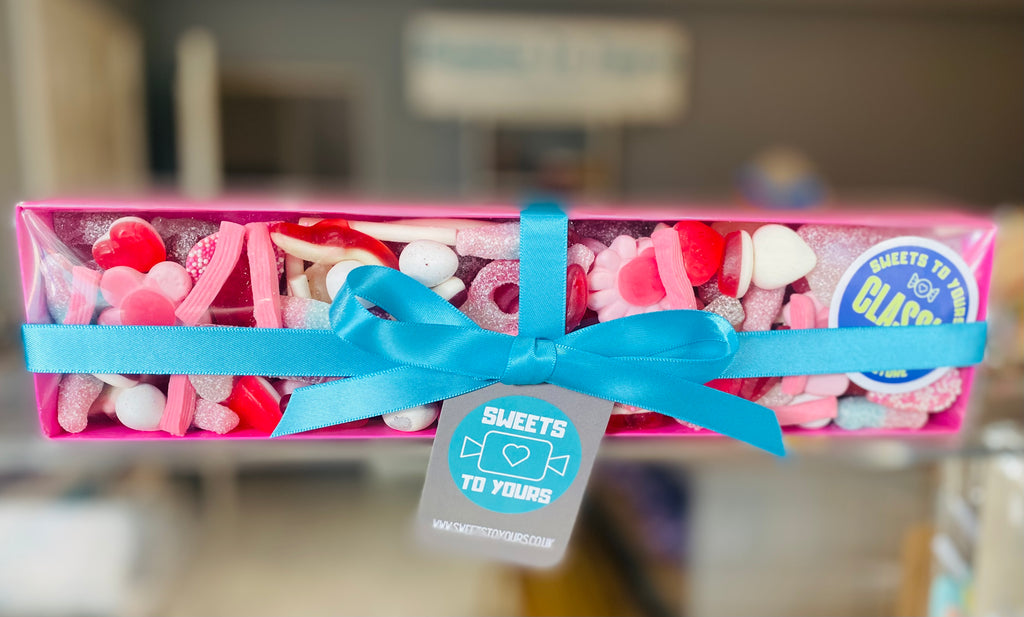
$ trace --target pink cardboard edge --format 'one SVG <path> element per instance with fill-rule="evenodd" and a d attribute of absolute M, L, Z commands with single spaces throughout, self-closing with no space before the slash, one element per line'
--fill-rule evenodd
<path fill-rule="evenodd" d="M 22 212 L 29 210 L 41 213 L 86 209 L 97 211 L 126 211 L 150 213 L 204 215 L 226 212 L 265 220 L 302 213 L 381 218 L 457 217 L 462 218 L 517 218 L 520 209 L 506 204 L 475 204 L 471 205 L 353 202 L 291 202 L 231 198 L 214 202 L 157 199 L 144 201 L 110 200 L 63 200 L 24 202 L 15 207 L 16 231 L 26 318 L 38 313 L 39 294 L 32 291 L 37 283 L 35 249 L 23 222 Z M 870 206 L 854 210 L 806 211 L 765 211 L 724 207 L 712 204 L 675 205 L 657 204 L 613 207 L 597 204 L 569 208 L 570 218 L 604 220 L 727 220 L 739 222 L 773 222 L 787 224 L 823 224 L 937 228 L 943 226 L 968 227 L 981 233 L 970 245 L 982 249 L 978 259 L 967 258 L 979 286 L 979 320 L 986 319 L 996 227 L 989 218 L 955 212 L 903 211 L 882 211 Z M 56 423 L 58 374 L 33 374 L 33 379 L 41 428 L 48 438 L 67 440 L 126 440 L 231 439 L 266 440 L 266 435 L 245 429 L 222 435 L 194 430 L 180 438 L 160 431 L 139 432 L 111 423 L 88 428 L 79 434 L 64 433 Z M 961 368 L 964 390 L 949 410 L 931 415 L 927 424 L 921 429 L 868 429 L 848 432 L 832 425 L 821 429 L 784 428 L 785 435 L 823 435 L 849 437 L 895 437 L 952 435 L 961 429 L 973 386 L 974 367 Z M 328 428 L 290 436 L 283 439 L 357 439 L 434 437 L 433 427 L 412 434 L 391 430 L 378 419 L 357 429 Z M 715 433 L 671 423 L 651 429 L 608 433 L 613 437 L 720 437 Z"/>

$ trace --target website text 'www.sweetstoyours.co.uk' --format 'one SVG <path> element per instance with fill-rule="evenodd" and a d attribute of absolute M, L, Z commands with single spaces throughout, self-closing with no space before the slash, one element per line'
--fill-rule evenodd
<path fill-rule="evenodd" d="M 540 536 L 470 524 L 440 519 L 433 519 L 433 529 L 438 530 L 472 536 L 489 538 L 506 542 L 544 548 L 551 548 L 555 542 L 554 538 Z"/>

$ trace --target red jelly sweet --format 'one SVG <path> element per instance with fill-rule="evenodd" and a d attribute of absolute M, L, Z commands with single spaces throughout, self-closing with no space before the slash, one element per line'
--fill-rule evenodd
<path fill-rule="evenodd" d="M 96 241 L 92 248 L 92 256 L 101 268 L 108 269 L 117 266 L 126 266 L 145 274 L 155 265 L 166 259 L 166 250 L 162 239 L 153 226 L 141 218 L 135 217 L 124 217 L 114 221 L 109 228 L 107 236 Z"/>
<path fill-rule="evenodd" d="M 271 237 L 274 243 L 287 253 L 311 262 L 333 264 L 345 260 L 355 260 L 368 265 L 381 265 L 398 269 L 398 260 L 394 254 L 385 244 L 373 237 L 352 229 L 344 219 L 327 219 L 310 226 L 305 226 L 283 222 L 274 224 L 270 227 Z"/>
<path fill-rule="evenodd" d="M 707 282 L 718 270 L 722 262 L 725 242 L 723 236 L 709 226 L 698 221 L 680 221 L 673 226 L 679 237 L 686 272 L 691 284 L 697 286 Z"/>
<path fill-rule="evenodd" d="M 282 416 L 280 408 L 280 396 L 265 378 L 256 376 L 242 376 L 237 381 L 225 405 L 239 416 L 241 426 L 255 429 L 263 433 L 272 433 Z"/>
<path fill-rule="evenodd" d="M 752 240 L 749 234 L 745 231 L 740 230 L 732 232 L 725 236 L 723 260 L 718 278 L 718 288 L 724 294 L 734 298 L 742 297 L 749 289 L 753 268 Z"/>
<path fill-rule="evenodd" d="M 610 417 L 609 422 L 606 428 L 606 433 L 614 433 L 632 431 L 655 428 L 663 426 L 670 422 L 670 418 L 657 412 L 639 412 L 641 413 L 613 414 Z"/>
<path fill-rule="evenodd" d="M 566 308 L 566 332 L 573 330 L 579 325 L 586 312 L 589 292 L 589 286 L 586 273 L 581 265 L 575 264 L 569 264 L 567 272 Z"/>

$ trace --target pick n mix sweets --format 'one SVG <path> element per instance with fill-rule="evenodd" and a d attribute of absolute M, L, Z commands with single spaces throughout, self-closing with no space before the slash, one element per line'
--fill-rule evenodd
<path fill-rule="evenodd" d="M 20 206 L 17 217 L 28 322 L 53 324 L 329 329 L 329 307 L 351 271 L 366 264 L 399 269 L 452 304 L 485 330 L 517 334 L 519 291 L 519 224 L 515 209 L 362 204 L 246 205 L 30 203 Z M 903 327 L 984 320 L 994 229 L 988 221 L 955 215 L 718 213 L 680 208 L 639 210 L 570 210 L 566 279 L 566 331 L 641 313 L 683 309 L 715 312 L 740 332 L 860 326 Z M 149 375 L 100 373 L 35 376 L 41 423 L 47 436 L 92 438 L 215 437 L 263 438 L 273 432 L 296 388 L 341 378 L 286 375 Z M 953 432 L 961 426 L 973 373 L 971 368 L 946 367 L 932 370 L 718 379 L 707 385 L 772 409 L 785 431 L 862 435 Z M 357 437 L 429 435 L 440 406 L 434 403 L 317 431 L 316 436 Z M 711 432 L 644 409 L 617 404 L 607 431 L 627 435 L 706 435 Z"/>

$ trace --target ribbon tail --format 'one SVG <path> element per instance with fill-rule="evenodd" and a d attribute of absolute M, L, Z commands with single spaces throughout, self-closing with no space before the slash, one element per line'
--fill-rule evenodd
<path fill-rule="evenodd" d="M 445 373 L 415 366 L 403 366 L 375 373 L 301 388 L 294 391 L 283 416 L 271 437 L 279 437 L 364 419 L 461 395 L 491 385 L 496 381 Z"/>
<path fill-rule="evenodd" d="M 671 401 L 652 400 L 645 403 L 643 394 L 635 398 L 637 406 L 695 424 L 718 433 L 744 442 L 778 456 L 786 456 L 781 429 L 774 411 L 747 400 L 698 384 L 687 382 L 677 385 L 681 391 L 676 391 Z M 651 399 L 665 398 L 656 396 Z"/>
<path fill-rule="evenodd" d="M 774 413 L 769 409 L 751 402 L 649 367 L 617 366 L 615 371 L 609 369 L 602 372 L 581 370 L 577 363 L 594 361 L 574 354 L 561 361 L 549 381 L 558 386 L 600 398 L 635 406 L 699 425 L 715 432 L 744 442 L 779 456 L 785 456 L 781 430 Z M 596 374 L 612 376 L 601 379 L 593 378 Z"/>

